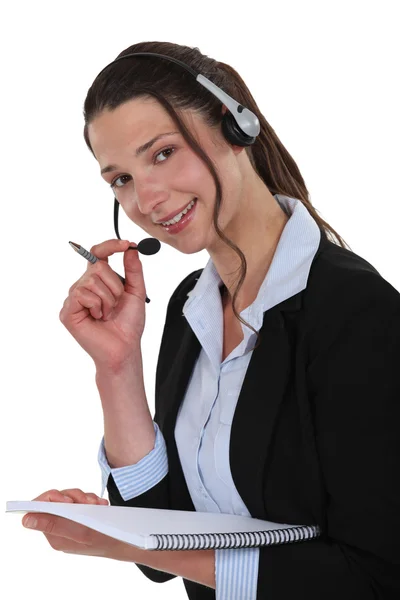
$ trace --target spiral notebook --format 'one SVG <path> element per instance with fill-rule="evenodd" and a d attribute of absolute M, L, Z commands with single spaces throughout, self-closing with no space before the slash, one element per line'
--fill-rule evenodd
<path fill-rule="evenodd" d="M 265 546 L 269 545 L 300 542 L 316 538 L 321 534 L 318 526 L 306 526 L 275 523 L 250 517 L 229 514 L 147 508 L 127 507 L 35 501 L 7 501 L 6 512 L 27 512 L 48 513 L 69 519 L 116 539 L 143 549 L 159 550 L 218 549 Z"/>

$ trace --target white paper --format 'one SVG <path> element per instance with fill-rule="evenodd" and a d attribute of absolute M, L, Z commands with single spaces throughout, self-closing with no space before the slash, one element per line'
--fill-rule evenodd
<path fill-rule="evenodd" d="M 109 536 L 129 544 L 145 549 L 155 549 L 157 540 L 151 534 L 191 534 L 214 533 L 231 533 L 265 531 L 280 529 L 289 529 L 300 526 L 269 522 L 245 516 L 217 513 L 206 513 L 194 511 L 181 511 L 161 509 L 112 506 L 35 501 L 7 501 L 6 506 L 6 512 L 15 513 L 27 512 L 48 513 L 69 519 Z"/>

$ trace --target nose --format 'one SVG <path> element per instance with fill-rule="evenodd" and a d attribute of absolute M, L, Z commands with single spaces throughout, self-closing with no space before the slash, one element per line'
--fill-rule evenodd
<path fill-rule="evenodd" d="M 152 214 L 156 215 L 160 210 L 157 211 L 157 206 L 168 200 L 170 194 L 166 189 L 162 189 L 158 186 L 142 184 L 142 185 L 136 187 L 135 191 L 137 206 L 139 210 L 143 215 L 147 216 Z M 155 215 L 154 220 L 156 220 Z"/>

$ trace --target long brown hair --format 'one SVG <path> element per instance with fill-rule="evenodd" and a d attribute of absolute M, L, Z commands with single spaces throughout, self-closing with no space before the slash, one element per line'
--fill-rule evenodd
<path fill-rule="evenodd" d="M 84 140 L 93 154 L 88 135 L 88 125 L 105 109 L 113 110 L 125 102 L 135 98 L 152 96 L 157 99 L 170 115 L 188 144 L 208 167 L 216 185 L 216 199 L 213 216 L 214 226 L 218 236 L 237 253 L 241 261 L 240 274 L 232 299 L 232 310 L 237 319 L 255 332 L 258 337 L 256 348 L 261 340 L 261 336 L 251 325 L 241 318 L 235 307 L 235 300 L 246 276 L 247 264 L 243 252 L 220 229 L 218 223 L 222 193 L 222 187 L 213 163 L 184 124 L 177 112 L 184 110 L 196 111 L 210 128 L 218 126 L 222 119 L 221 102 L 195 80 L 193 76 L 180 66 L 157 57 L 132 57 L 111 65 L 95 79 L 88 91 L 84 104 Z M 254 144 L 244 149 L 254 169 L 264 182 L 272 195 L 280 194 L 299 199 L 306 208 L 321 230 L 334 242 L 346 247 L 344 240 L 318 213 L 311 203 L 305 183 L 297 165 L 259 109 L 248 88 L 238 73 L 230 66 L 202 54 L 199 49 L 167 42 L 140 42 L 129 47 L 120 53 L 118 57 L 137 52 L 155 52 L 179 59 L 209 79 L 244 106 L 256 114 L 260 122 L 261 130 Z"/>

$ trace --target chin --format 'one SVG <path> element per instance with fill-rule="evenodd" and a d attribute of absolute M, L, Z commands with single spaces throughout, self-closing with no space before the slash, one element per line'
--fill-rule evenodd
<path fill-rule="evenodd" d="M 195 254 L 205 249 L 204 243 L 192 239 L 188 240 L 189 241 L 172 245 L 181 253 L 187 255 Z"/>

